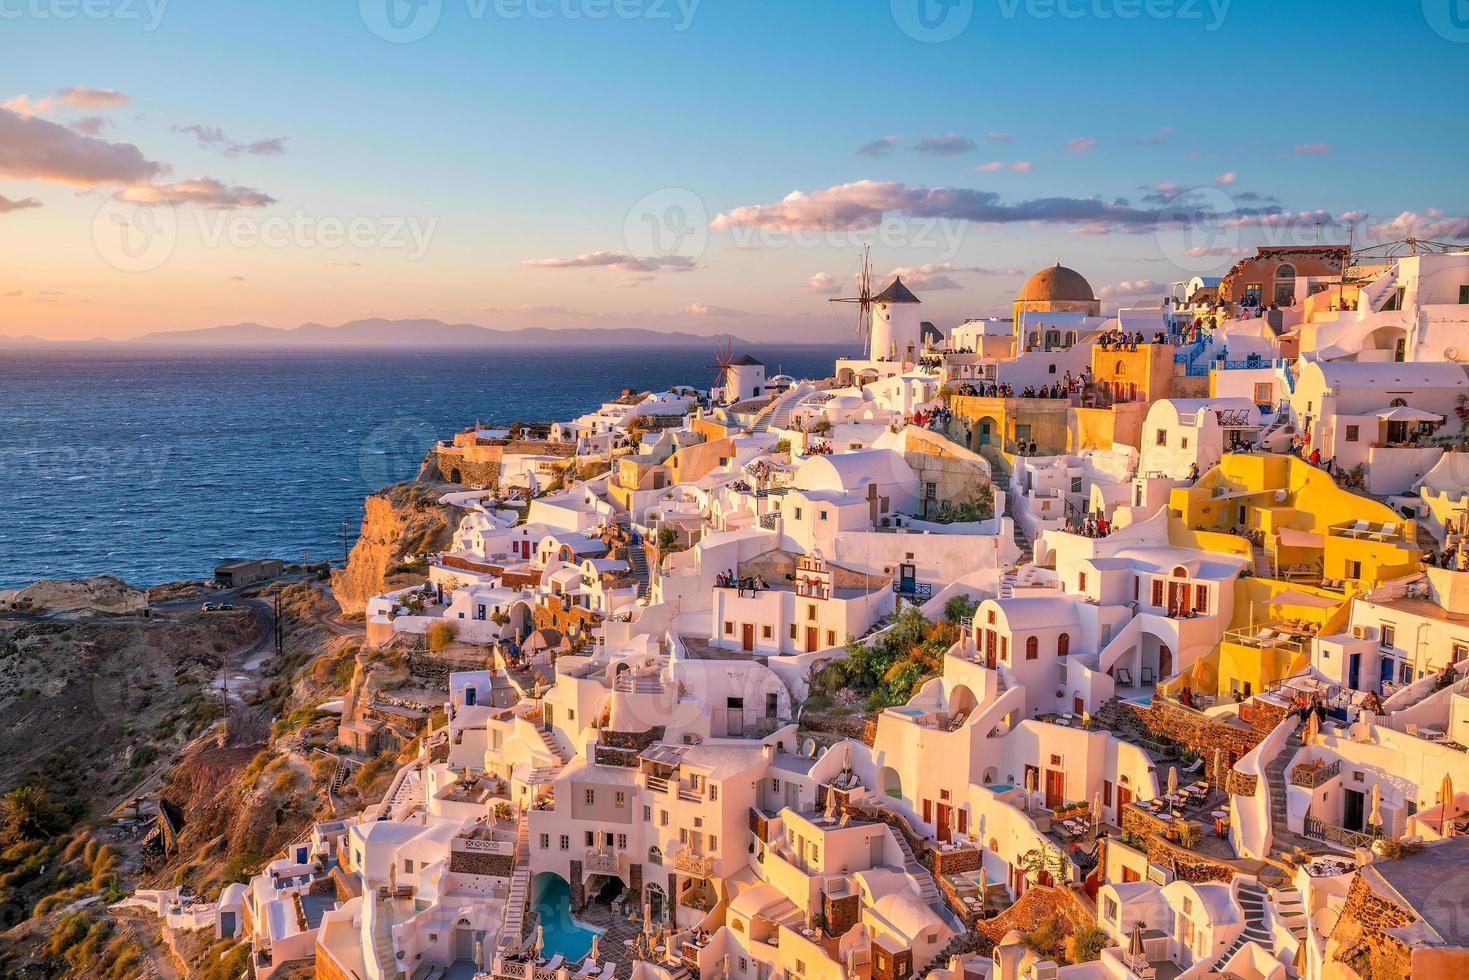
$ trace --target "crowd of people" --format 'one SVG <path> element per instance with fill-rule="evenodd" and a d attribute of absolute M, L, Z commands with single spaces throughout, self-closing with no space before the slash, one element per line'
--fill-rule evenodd
<path fill-rule="evenodd" d="M 1027 385 L 1022 387 L 1019 398 L 1061 399 L 1080 394 L 1091 384 L 1092 376 L 1089 369 L 1085 369 L 1075 376 L 1070 370 L 1066 371 L 1061 379 L 1049 385 Z M 1013 385 L 994 381 L 984 381 L 977 384 L 966 382 L 959 385 L 958 394 L 971 397 L 1006 398 L 1016 397 Z"/>
<path fill-rule="evenodd" d="M 1113 529 L 1103 513 L 1089 513 L 1079 523 L 1068 516 L 1065 528 L 1067 532 L 1090 538 L 1102 538 L 1108 536 Z"/>
<path fill-rule="evenodd" d="M 736 588 L 740 597 L 744 596 L 747 591 L 753 596 L 762 591 L 768 591 L 769 587 L 762 575 L 748 576 L 737 576 L 734 570 L 730 569 L 716 575 L 716 588 Z"/>

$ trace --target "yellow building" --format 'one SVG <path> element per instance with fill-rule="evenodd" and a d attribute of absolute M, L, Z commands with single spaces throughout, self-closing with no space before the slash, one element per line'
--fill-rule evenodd
<path fill-rule="evenodd" d="M 1256 693 L 1309 665 L 1311 638 L 1340 631 L 1346 624 L 1352 597 L 1420 570 L 1415 525 L 1385 505 L 1340 489 L 1327 473 L 1294 457 L 1266 454 L 1228 454 L 1192 487 L 1174 489 L 1170 495 L 1171 539 L 1176 543 L 1252 556 L 1255 572 L 1236 581 L 1235 619 L 1218 649 L 1170 687 L 1189 685 L 1196 691 L 1213 691 L 1219 696 Z"/>

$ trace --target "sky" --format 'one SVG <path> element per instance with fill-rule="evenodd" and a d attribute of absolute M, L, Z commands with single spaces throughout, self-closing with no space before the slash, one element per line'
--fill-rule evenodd
<path fill-rule="evenodd" d="M 1057 261 L 1083 272 L 1108 307 L 1151 301 L 1175 281 L 1222 271 L 1257 244 L 1469 238 L 1469 122 L 1457 85 L 1469 63 L 1469 14 L 1460 0 L 1286 4 L 1253 0 L 483 0 L 0 0 L 0 334 L 79 340 L 252 321 L 282 327 L 374 317 L 429 317 L 496 327 L 642 327 L 790 342 L 850 339 L 855 317 L 831 298 L 850 294 L 866 243 L 880 284 L 901 273 L 924 302 L 924 316 L 946 329 L 968 317 L 1004 314 L 1027 274 Z"/>

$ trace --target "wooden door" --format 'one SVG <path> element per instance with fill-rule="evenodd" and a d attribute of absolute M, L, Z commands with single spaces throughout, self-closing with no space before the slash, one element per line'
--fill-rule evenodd
<path fill-rule="evenodd" d="M 1118 786 L 1116 793 L 1117 802 L 1116 809 L 1117 818 L 1119 825 L 1121 821 L 1121 817 L 1124 807 L 1132 800 L 1132 794 L 1129 788 Z"/>
<path fill-rule="evenodd" d="M 986 643 L 985 656 L 986 666 L 992 670 L 995 666 L 996 642 L 996 631 L 992 629 L 986 631 Z"/>
<path fill-rule="evenodd" d="M 742 638 L 741 647 L 743 651 L 753 651 L 755 642 L 754 637 L 754 628 L 753 624 L 746 623 L 741 626 L 741 634 Z"/>
<path fill-rule="evenodd" d="M 949 804 L 939 803 L 937 809 L 936 837 L 939 842 L 947 842 L 951 840 L 951 832 L 950 825 L 952 808 Z"/>
<path fill-rule="evenodd" d="M 1065 803 L 1064 792 L 1065 774 L 1062 770 L 1047 769 L 1045 776 L 1045 804 L 1047 808 L 1053 809 Z"/>
<path fill-rule="evenodd" d="M 806 629 L 806 652 L 814 652 L 819 649 L 819 632 L 817 627 L 809 626 Z"/>

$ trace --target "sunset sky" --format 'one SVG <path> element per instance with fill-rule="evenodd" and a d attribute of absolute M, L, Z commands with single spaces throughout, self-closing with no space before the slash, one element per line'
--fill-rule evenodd
<path fill-rule="evenodd" d="M 862 242 L 870 240 L 879 276 L 903 269 L 939 326 L 1004 310 L 1026 274 L 1058 259 L 1084 273 L 1112 307 L 1159 295 L 1168 282 L 1222 269 L 1253 244 L 1403 237 L 1469 239 L 1469 134 L 1461 99 L 1469 30 L 1447 16 L 1449 0 L 1316 4 L 1158 0 L 614 0 L 0 0 L 0 334 L 76 339 L 252 321 L 281 326 L 369 317 L 430 317 L 495 326 L 638 326 L 773 340 L 830 340 L 850 335 L 827 301 L 849 287 Z"/>

